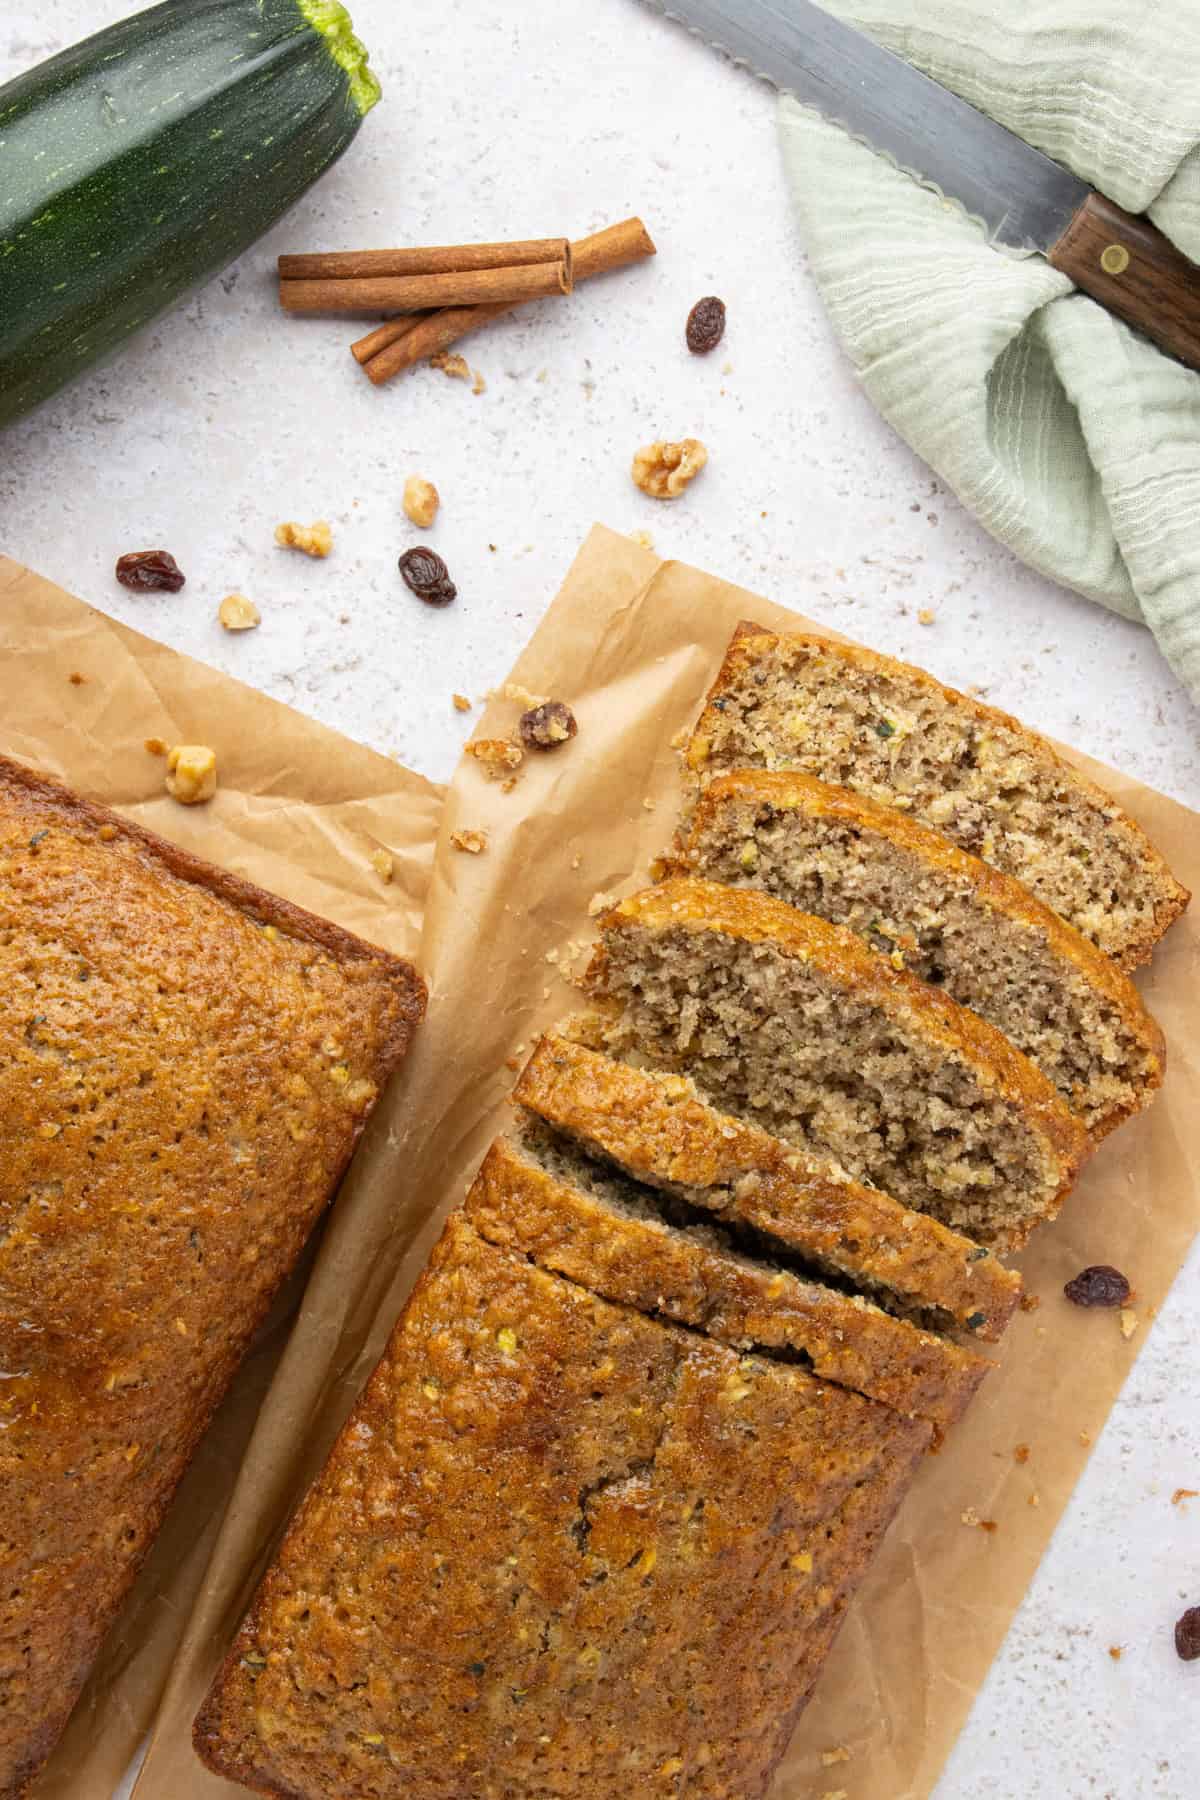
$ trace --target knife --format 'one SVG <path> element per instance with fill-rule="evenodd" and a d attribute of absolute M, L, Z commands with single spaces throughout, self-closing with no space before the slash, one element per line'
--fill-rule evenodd
<path fill-rule="evenodd" d="M 649 0 L 655 8 L 894 161 L 906 174 L 954 199 L 982 223 L 991 241 L 1012 250 L 1039 253 L 1091 297 L 1192 369 L 1200 368 L 1200 271 L 1144 216 L 1131 215 L 1066 169 L 899 57 L 806 0 Z"/>

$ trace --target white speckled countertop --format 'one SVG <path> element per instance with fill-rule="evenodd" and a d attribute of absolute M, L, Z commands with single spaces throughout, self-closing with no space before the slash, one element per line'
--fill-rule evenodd
<path fill-rule="evenodd" d="M 355 17 L 387 94 L 346 159 L 267 241 L 110 364 L 0 441 L 0 547 L 104 609 L 440 779 L 448 774 L 470 723 L 450 707 L 452 689 L 478 695 L 505 674 L 593 520 L 652 533 L 656 548 L 771 595 L 878 647 L 907 657 L 1194 805 L 1200 805 L 1200 719 L 1143 632 L 1048 584 L 991 542 L 871 410 L 832 339 L 788 214 L 769 93 L 631 0 L 355 1 Z M 938 1800 L 1011 1800 L 1038 1792 L 1075 1800 L 1186 1800 L 1200 1792 L 1200 1665 L 1180 1665 L 1170 1639 L 1175 1616 L 1200 1598 L 1200 1504 L 1171 1506 L 1175 1487 L 1200 1487 L 1200 1254 L 1195 1254 L 1155 1327 L 937 1791 Z M 488 381 L 484 395 L 425 368 L 376 393 L 346 355 L 352 324 L 280 318 L 270 277 L 278 250 L 578 234 L 639 211 L 659 241 L 658 261 L 502 323 L 462 346 Z M 399 512 L 403 478 L 418 470 L 439 484 L 444 509 L 431 539 L 448 559 L 461 599 L 445 612 L 420 607 L 398 581 L 396 555 L 418 537 Z M 0 19 L 0 80 L 125 13 L 128 0 L 45 0 Z M 628 478 L 632 449 L 658 435 L 702 437 L 711 465 L 682 503 L 668 509 L 640 496 Z M 181 596 L 138 600 L 114 585 L 112 563 L 121 550 L 170 546 L 189 577 Z M 686 354 L 681 325 L 693 300 L 710 291 L 727 300 L 726 344 L 705 362 Z M 275 550 L 276 521 L 331 518 L 338 548 L 324 565 Z M 216 604 L 232 588 L 251 595 L 264 616 L 259 631 L 234 638 L 217 626 Z"/>

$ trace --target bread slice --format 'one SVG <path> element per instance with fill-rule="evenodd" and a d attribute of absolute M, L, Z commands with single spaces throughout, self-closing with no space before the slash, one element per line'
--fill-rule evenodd
<path fill-rule="evenodd" d="M 741 1253 L 720 1228 L 692 1221 L 685 1209 L 591 1162 L 537 1120 L 520 1121 L 515 1138 L 500 1138 L 489 1151 L 464 1205 L 466 1216 L 483 1238 L 589 1287 L 603 1297 L 696 1329 L 738 1349 L 783 1356 L 825 1379 L 945 1428 L 956 1422 L 993 1364 L 976 1352 L 886 1312 L 859 1295 L 827 1285 L 772 1255 L 772 1246 L 755 1243 L 753 1255 Z"/>
<path fill-rule="evenodd" d="M 992 1026 L 870 951 L 854 933 L 799 912 L 762 893 L 678 878 L 629 898 L 601 918 L 602 935 L 584 985 L 611 1009 L 604 1046 L 624 1060 L 645 1060 L 692 1076 L 705 1098 L 804 1148 L 834 1157 L 853 1176 L 991 1247 L 1016 1248 L 1039 1221 L 1054 1216 L 1088 1149 L 1087 1134 L 1039 1070 Z"/>
<path fill-rule="evenodd" d="M 1138 825 L 1104 791 L 1077 772 L 1043 739 L 1009 716 L 937 682 L 925 672 L 868 650 L 801 633 L 778 636 L 746 627 L 734 637 L 687 750 L 688 765 L 703 781 L 741 767 L 794 768 L 906 811 L 1024 883 L 1039 899 L 1126 969 L 1147 960 L 1159 939 L 1190 899 Z"/>
<path fill-rule="evenodd" d="M 0 1568 L 0 1795 L 22 1794 L 53 1746 L 203 1432 L 278 1290 L 332 1194 L 387 1077 L 402 1058 L 426 1004 L 423 983 L 408 964 L 0 758 Z"/>
<path fill-rule="evenodd" d="M 214 1772 L 282 1800 L 462 1800 L 466 1796 L 688 1795 L 690 1800 L 761 1800 L 857 1583 L 929 1443 L 932 1428 L 773 1359 L 748 1354 L 612 1302 L 483 1240 L 461 1213 L 453 1215 L 383 1357 L 289 1531 L 195 1723 L 195 1748 Z"/>
<path fill-rule="evenodd" d="M 862 1289 L 884 1306 L 926 1313 L 939 1329 L 961 1328 L 983 1341 L 999 1341 L 1020 1299 L 1022 1281 L 987 1249 L 851 1178 L 831 1159 L 813 1156 L 704 1103 L 689 1078 L 629 1067 L 554 1032 L 540 1040 L 518 1080 L 513 1099 L 588 1154 L 712 1217 L 735 1232 L 759 1233 L 821 1274 Z"/>
<path fill-rule="evenodd" d="M 874 948 L 991 1022 L 1040 1067 L 1097 1140 L 1151 1100 L 1163 1077 L 1165 1051 L 1161 1033 L 1126 974 L 1012 877 L 982 862 L 916 820 L 854 792 L 794 771 L 743 770 L 715 779 L 700 796 L 678 867 L 699 878 L 762 889 L 791 905 L 852 929 Z"/>

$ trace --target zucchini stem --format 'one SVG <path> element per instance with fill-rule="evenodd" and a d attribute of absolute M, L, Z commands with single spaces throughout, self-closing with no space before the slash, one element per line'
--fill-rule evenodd
<path fill-rule="evenodd" d="M 351 95 L 361 115 L 365 116 L 381 97 L 381 88 L 378 78 L 368 65 L 369 51 L 355 33 L 350 15 L 342 0 L 296 0 L 299 11 L 311 27 L 324 37 L 329 52 L 348 77 Z"/>

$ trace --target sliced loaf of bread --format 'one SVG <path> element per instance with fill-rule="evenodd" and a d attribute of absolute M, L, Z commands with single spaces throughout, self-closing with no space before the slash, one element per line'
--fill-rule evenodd
<path fill-rule="evenodd" d="M 1014 878 L 978 859 L 912 817 L 852 791 L 795 771 L 742 770 L 715 779 L 700 796 L 679 861 L 681 871 L 712 881 L 759 888 L 798 908 L 852 929 L 872 947 L 992 1023 L 1041 1068 L 1097 1140 L 1149 1102 L 1163 1079 L 1163 1038 L 1128 975 Z"/>
<path fill-rule="evenodd" d="M 671 1201 L 596 1165 L 539 1121 L 527 1117 L 513 1138 L 500 1138 L 491 1148 L 465 1201 L 465 1216 L 481 1237 L 618 1303 L 698 1330 L 735 1348 L 797 1362 L 817 1376 L 943 1428 L 957 1420 L 992 1365 L 977 1352 L 885 1312 L 860 1295 L 832 1288 L 764 1252 L 752 1257 L 738 1251 L 718 1227 L 691 1222 L 682 1210 L 672 1213 Z"/>
<path fill-rule="evenodd" d="M 688 765 L 702 781 L 740 767 L 794 768 L 911 813 L 970 851 L 1023 881 L 1037 897 L 1125 968 L 1147 960 L 1154 946 L 1190 899 L 1138 825 L 1107 794 L 1063 760 L 1048 742 L 1009 716 L 941 684 L 922 671 L 866 649 L 833 643 L 811 634 L 774 635 L 744 628 L 734 638 L 688 747 Z"/>
<path fill-rule="evenodd" d="M 519 1079 L 513 1099 L 588 1154 L 731 1229 L 764 1239 L 824 1277 L 859 1287 L 889 1310 L 912 1310 L 944 1329 L 961 1328 L 983 1341 L 999 1341 L 1020 1299 L 1022 1281 L 987 1249 L 853 1179 L 833 1161 L 779 1141 L 757 1127 L 706 1105 L 688 1077 L 630 1067 L 555 1032 L 539 1041 Z"/>
<path fill-rule="evenodd" d="M 854 933 L 798 911 L 760 892 L 677 878 L 631 897 L 606 914 L 584 985 L 607 1012 L 602 1046 L 623 1060 L 644 1060 L 691 1076 L 706 1099 L 795 1144 L 835 1158 L 852 1176 L 992 1247 L 1017 1248 L 1039 1221 L 1054 1216 L 1088 1149 L 1088 1135 L 1041 1072 L 993 1026 L 870 951 Z"/>

